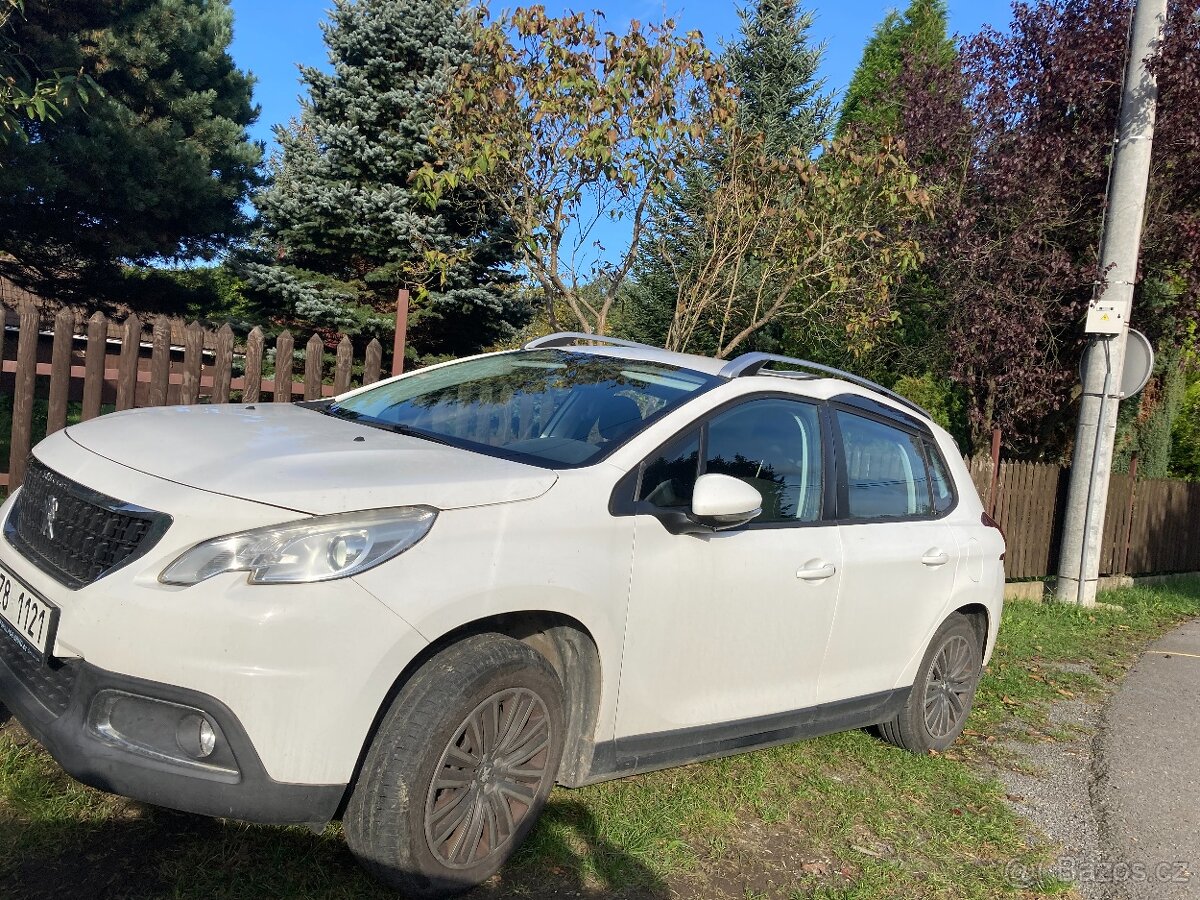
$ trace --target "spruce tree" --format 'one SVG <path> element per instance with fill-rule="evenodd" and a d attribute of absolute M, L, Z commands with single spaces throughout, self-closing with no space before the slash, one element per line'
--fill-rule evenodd
<path fill-rule="evenodd" d="M 739 92 L 739 124 L 762 134 L 768 150 L 783 152 L 799 147 L 806 155 L 812 153 L 827 136 L 834 107 L 833 98 L 825 92 L 824 80 L 817 77 L 825 46 L 810 44 L 808 34 L 814 19 L 812 12 L 802 9 L 798 0 L 757 0 L 753 7 L 739 8 L 738 13 L 741 24 L 739 38 L 725 50 L 722 60 Z"/>
<path fill-rule="evenodd" d="M 10 18 L 7 38 L 19 49 L 22 68 L 34 82 L 68 72 L 99 86 L 84 108 L 68 102 L 50 119 L 21 121 L 22 134 L 0 145 L 0 266 L 10 275 L 52 294 L 77 290 L 91 302 L 112 288 L 119 263 L 212 258 L 247 233 L 241 206 L 256 181 L 263 148 L 249 140 L 246 128 L 258 115 L 251 101 L 252 77 L 236 68 L 228 52 L 232 34 L 232 13 L 226 0 L 60 0 L 27 4 L 23 14 Z"/>
<path fill-rule="evenodd" d="M 836 131 L 839 137 L 849 128 L 870 136 L 896 134 L 899 124 L 901 102 L 895 95 L 895 83 L 906 60 L 920 60 L 923 65 L 947 65 L 955 58 L 955 45 L 948 35 L 948 17 L 946 0 L 912 0 L 904 13 L 890 11 L 876 28 L 864 50 L 862 59 L 847 89 Z"/>
<path fill-rule="evenodd" d="M 472 352 L 505 335 L 508 308 L 497 285 L 510 255 L 503 222 L 453 195 L 432 210 L 410 191 L 410 174 L 432 156 L 427 137 L 442 107 L 452 70 L 471 61 L 473 23 L 454 0 L 337 0 L 323 29 L 332 71 L 303 66 L 300 76 L 308 91 L 298 120 L 275 131 L 281 149 L 273 161 L 273 182 L 254 199 L 261 218 L 261 248 L 267 259 L 246 266 L 250 285 L 301 323 L 360 335 L 389 329 L 399 287 L 416 287 L 410 321 L 410 344 L 424 356 Z M 428 271 L 440 268 L 444 274 L 428 282 Z"/>
<path fill-rule="evenodd" d="M 738 93 L 737 126 L 760 135 L 768 152 L 778 156 L 795 148 L 809 156 L 829 137 L 835 103 L 817 74 L 825 48 L 812 44 L 808 36 L 814 17 L 796 0 L 758 0 L 738 10 L 741 26 L 737 39 L 725 48 L 721 58 Z M 624 302 L 620 330 L 631 338 L 657 344 L 663 343 L 675 308 L 676 276 L 665 263 L 659 247 L 650 244 L 640 256 L 635 272 L 637 282 Z M 709 157 L 693 161 L 655 211 L 655 233 L 668 236 L 672 244 L 671 257 L 687 258 L 686 244 L 691 238 L 690 222 L 695 211 L 702 209 L 711 191 L 710 177 L 721 153 L 720 135 L 711 135 Z M 712 350 L 701 341 L 696 345 L 699 350 Z"/>

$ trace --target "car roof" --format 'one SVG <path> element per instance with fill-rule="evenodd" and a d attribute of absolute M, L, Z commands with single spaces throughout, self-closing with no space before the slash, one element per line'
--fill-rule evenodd
<path fill-rule="evenodd" d="M 807 392 L 818 399 L 832 399 L 851 395 L 865 399 L 874 405 L 910 421 L 914 421 L 913 412 L 919 414 L 914 423 L 925 430 L 932 421 L 932 416 L 922 408 L 879 385 L 836 370 L 809 372 L 789 372 L 785 370 L 768 370 L 760 366 L 740 376 L 758 379 L 785 380 L 794 384 L 801 378 Z M 560 350 L 591 355 L 661 364 L 694 371 L 714 377 L 727 377 L 731 361 L 635 344 L 555 346 Z M 802 360 L 790 360 L 784 357 L 768 357 L 773 360 L 800 365 L 814 365 Z"/>
<path fill-rule="evenodd" d="M 571 352 L 622 359 L 627 359 L 666 365 L 678 368 L 688 369 L 712 376 L 718 376 L 727 361 L 699 355 L 671 351 L 650 347 L 600 346 L 579 346 L 555 348 Z"/>

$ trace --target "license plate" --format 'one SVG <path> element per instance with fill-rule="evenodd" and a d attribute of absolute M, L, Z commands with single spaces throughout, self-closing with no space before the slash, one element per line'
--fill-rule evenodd
<path fill-rule="evenodd" d="M 51 655 L 59 613 L 59 609 L 45 600 L 9 572 L 6 567 L 0 564 L 0 629 L 23 645 L 31 652 L 43 658 Z"/>

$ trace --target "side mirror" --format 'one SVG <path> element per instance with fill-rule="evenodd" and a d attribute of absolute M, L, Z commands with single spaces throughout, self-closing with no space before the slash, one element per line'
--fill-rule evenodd
<path fill-rule="evenodd" d="M 762 496 L 755 488 L 736 478 L 721 474 L 705 474 L 698 478 L 694 487 L 691 511 L 692 520 L 715 531 L 738 527 L 752 520 L 762 513 Z"/>

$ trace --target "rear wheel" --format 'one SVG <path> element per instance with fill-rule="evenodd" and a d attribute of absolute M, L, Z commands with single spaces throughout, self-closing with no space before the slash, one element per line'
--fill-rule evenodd
<path fill-rule="evenodd" d="M 958 737 L 964 728 L 972 706 L 982 667 L 982 653 L 975 630 L 969 621 L 960 614 L 953 614 L 936 632 L 923 659 L 907 703 L 896 718 L 879 726 L 880 736 L 887 741 L 912 752 L 921 754 L 947 749 Z"/>
<path fill-rule="evenodd" d="M 564 725 L 561 684 L 549 663 L 529 646 L 505 636 L 490 634 L 468 638 L 437 655 L 417 672 L 393 702 L 372 745 L 348 806 L 344 826 L 350 849 L 376 878 L 414 897 L 444 896 L 467 890 L 496 873 L 531 830 L 553 785 L 562 752 Z"/>

